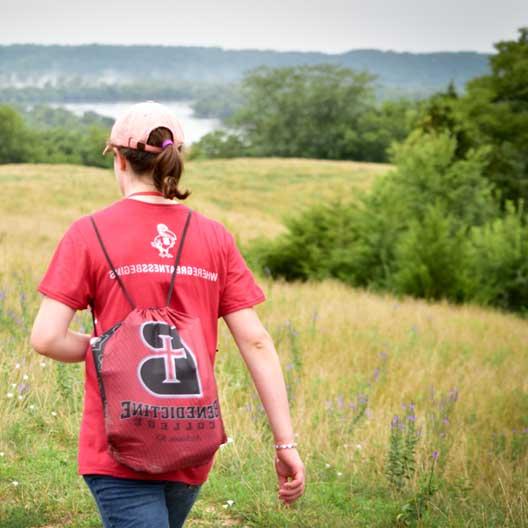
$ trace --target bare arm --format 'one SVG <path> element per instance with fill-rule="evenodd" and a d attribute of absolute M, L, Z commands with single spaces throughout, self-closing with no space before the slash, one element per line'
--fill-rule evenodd
<path fill-rule="evenodd" d="M 248 308 L 223 316 L 234 338 L 242 356 L 249 370 L 266 412 L 276 443 L 292 443 L 294 439 L 285 384 L 280 362 L 271 337 L 264 327 L 253 308 Z M 303 494 L 305 482 L 305 469 L 296 449 L 277 449 L 276 453 L 275 464 L 279 482 L 279 497 L 285 504 L 290 504 Z"/>
<path fill-rule="evenodd" d="M 75 313 L 74 309 L 50 297 L 43 296 L 42 302 L 34 322 L 30 339 L 31 345 L 36 352 L 61 362 L 79 362 L 84 361 L 87 347 L 89 343 L 90 335 L 69 330 L 69 326 Z"/>

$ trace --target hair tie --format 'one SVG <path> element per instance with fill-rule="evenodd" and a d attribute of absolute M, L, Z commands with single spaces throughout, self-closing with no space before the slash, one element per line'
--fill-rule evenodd
<path fill-rule="evenodd" d="M 162 149 L 165 149 L 168 145 L 172 145 L 174 144 L 172 140 L 171 139 L 167 139 L 163 141 L 162 145 Z"/>

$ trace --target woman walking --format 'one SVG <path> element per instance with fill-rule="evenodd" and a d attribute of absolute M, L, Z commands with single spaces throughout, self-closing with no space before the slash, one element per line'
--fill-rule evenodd
<path fill-rule="evenodd" d="M 180 428 L 179 419 L 183 407 L 144 404 L 139 401 L 122 401 L 117 421 L 111 414 L 111 395 L 101 377 L 108 360 L 96 354 L 114 339 L 113 333 L 133 311 L 142 314 L 154 307 L 164 306 L 200 323 L 207 362 L 200 358 L 183 329 L 180 335 L 174 325 L 147 321 L 141 325 L 143 342 L 148 353 L 140 364 L 128 367 L 134 355 L 121 356 L 117 365 L 134 369 L 129 384 L 150 399 L 204 397 L 208 389 L 214 395 L 215 385 L 201 370 L 204 363 L 214 365 L 217 342 L 218 318 L 223 317 L 250 372 L 266 412 L 273 434 L 279 499 L 288 506 L 304 493 L 305 470 L 295 445 L 283 375 L 273 342 L 252 307 L 266 300 L 234 242 L 233 236 L 219 223 L 183 205 L 190 192 L 178 189 L 182 170 L 183 133 L 179 123 L 165 106 L 151 101 L 135 104 L 115 122 L 105 151 L 114 154 L 114 173 L 123 198 L 72 223 L 60 242 L 37 289 L 44 295 L 31 332 L 31 345 L 39 353 L 61 362 L 85 362 L 85 387 L 83 413 L 79 437 L 78 468 L 93 495 L 105 528 L 181 528 L 212 468 L 216 449 L 226 438 L 217 401 L 207 406 L 193 408 L 180 423 L 190 430 L 185 441 L 165 449 L 166 439 L 184 440 L 168 433 Z M 164 440 L 158 452 L 131 448 L 121 437 L 122 428 L 134 429 L 151 440 Z M 68 330 L 76 311 L 91 308 L 95 326 L 93 336 Z M 215 442 L 193 458 L 194 443 L 188 438 L 203 439 L 206 425 L 215 430 Z M 167 457 L 183 456 L 189 450 L 186 464 L 171 464 Z M 203 421 L 195 420 L 203 409 Z"/>

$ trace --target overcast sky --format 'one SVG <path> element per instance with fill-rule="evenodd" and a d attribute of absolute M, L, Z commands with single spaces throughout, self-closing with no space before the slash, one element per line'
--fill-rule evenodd
<path fill-rule="evenodd" d="M 353 49 L 373 48 L 387 50 L 423 52 L 470 50 L 488 52 L 493 51 L 493 43 L 502 40 L 517 39 L 519 26 L 528 26 L 528 0 L 282 0 L 189 0 L 185 2 L 174 0 L 127 0 L 0 0 L 0 43 L 40 43 L 77 44 L 84 43 L 145 44 L 218 46 L 227 49 L 263 49 L 317 51 L 337 53 Z"/>

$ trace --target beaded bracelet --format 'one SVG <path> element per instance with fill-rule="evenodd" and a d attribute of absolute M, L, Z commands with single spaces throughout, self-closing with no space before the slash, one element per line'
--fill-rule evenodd
<path fill-rule="evenodd" d="M 297 445 L 297 443 L 293 442 L 294 443 L 284 444 L 275 444 L 275 448 L 278 449 L 282 449 L 295 448 Z"/>

